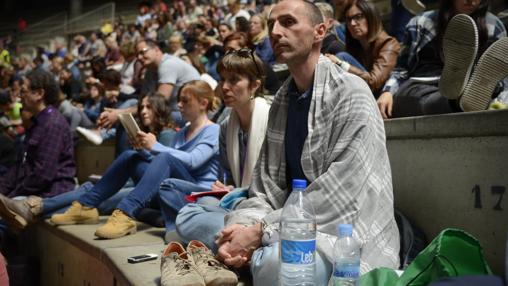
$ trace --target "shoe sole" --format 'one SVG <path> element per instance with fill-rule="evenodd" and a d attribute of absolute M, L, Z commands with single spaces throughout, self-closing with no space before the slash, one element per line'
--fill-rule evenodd
<path fill-rule="evenodd" d="M 0 200 L 0 217 L 1 217 L 5 220 L 8 225 L 14 228 L 19 229 L 24 229 L 28 224 L 26 220 L 22 217 L 16 213 L 10 210 L 5 204 L 3 200 Z"/>
<path fill-rule="evenodd" d="M 486 110 L 496 86 L 501 80 L 508 76 L 508 58 L 506 52 L 508 49 L 508 37 L 503 37 L 492 44 L 483 54 L 477 64 L 470 81 L 459 102 L 460 106 L 463 111 L 477 111 Z"/>
<path fill-rule="evenodd" d="M 107 239 L 114 239 L 118 238 L 123 237 L 130 234 L 135 234 L 137 231 L 136 227 L 133 228 L 119 234 L 114 235 L 104 234 L 96 231 L 95 234 L 96 237 Z"/>
<path fill-rule="evenodd" d="M 439 86 L 440 94 L 448 99 L 458 99 L 463 92 L 467 84 L 477 54 L 478 46 L 478 32 L 474 21 L 468 15 L 460 14 L 452 18 L 447 27 L 443 39 L 443 43 L 444 65 L 441 78 L 439 82 Z"/>
<path fill-rule="evenodd" d="M 101 145 L 103 141 L 101 137 L 101 139 L 98 139 L 99 136 L 100 138 L 100 135 L 97 135 L 97 138 L 91 135 L 88 134 L 88 132 L 93 132 L 82 127 L 77 127 L 76 130 L 79 133 L 86 139 L 92 143 L 96 145 Z"/>
<path fill-rule="evenodd" d="M 414 15 L 417 15 L 425 11 L 426 7 L 425 4 L 424 4 L 418 0 L 402 0 L 402 4 L 404 8 Z"/>
<path fill-rule="evenodd" d="M 77 222 L 78 221 L 70 222 L 56 222 L 51 219 L 50 218 L 50 222 L 54 224 L 55 225 L 68 225 L 85 224 L 97 224 L 99 223 L 99 219 L 98 218 L 96 219 L 90 219 L 84 220 Z"/>

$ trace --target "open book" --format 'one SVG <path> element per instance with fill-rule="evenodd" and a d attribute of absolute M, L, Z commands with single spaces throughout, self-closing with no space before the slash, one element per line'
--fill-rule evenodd
<path fill-rule="evenodd" d="M 133 113 L 123 113 L 118 116 L 121 123 L 128 134 L 131 138 L 136 138 L 137 133 L 141 130 L 140 129 L 132 114 Z"/>

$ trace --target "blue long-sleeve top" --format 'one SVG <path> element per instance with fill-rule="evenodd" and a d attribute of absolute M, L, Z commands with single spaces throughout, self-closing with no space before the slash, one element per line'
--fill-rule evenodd
<path fill-rule="evenodd" d="M 220 166 L 219 161 L 219 138 L 220 128 L 218 124 L 211 124 L 202 128 L 192 139 L 186 140 L 186 134 L 189 126 L 186 126 L 176 133 L 169 147 L 157 142 L 152 147 L 150 151 L 153 155 L 164 152 L 167 152 L 176 158 L 180 160 L 194 178 L 197 184 L 202 186 L 209 187 L 217 180 Z"/>

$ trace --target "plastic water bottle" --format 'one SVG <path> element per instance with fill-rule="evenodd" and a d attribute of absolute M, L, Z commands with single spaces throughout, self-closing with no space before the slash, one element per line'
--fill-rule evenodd
<path fill-rule="evenodd" d="M 305 189 L 307 185 L 306 180 L 298 180 L 294 179 L 292 184 L 293 190 L 285 204 L 281 215 L 280 252 L 280 285 L 302 286 L 315 285 L 315 279 L 316 229 L 316 221 L 313 205 L 305 195 Z"/>
<path fill-rule="evenodd" d="M 339 238 L 336 242 L 334 248 L 334 255 L 335 259 L 334 263 L 333 280 L 333 286 L 357 286 L 360 272 L 360 259 L 361 245 L 352 237 L 353 229 L 351 224 L 340 224 L 338 227 Z"/>

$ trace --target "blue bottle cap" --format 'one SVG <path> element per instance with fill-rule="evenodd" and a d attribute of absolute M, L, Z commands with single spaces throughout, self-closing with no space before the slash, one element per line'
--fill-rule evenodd
<path fill-rule="evenodd" d="M 338 231 L 339 237 L 350 236 L 352 236 L 353 229 L 351 224 L 339 224 L 337 230 L 338 228 Z"/>
<path fill-rule="evenodd" d="M 298 190 L 296 189 L 304 190 L 307 186 L 307 182 L 306 180 L 298 179 L 293 179 L 292 182 L 292 186 L 293 190 Z"/>

